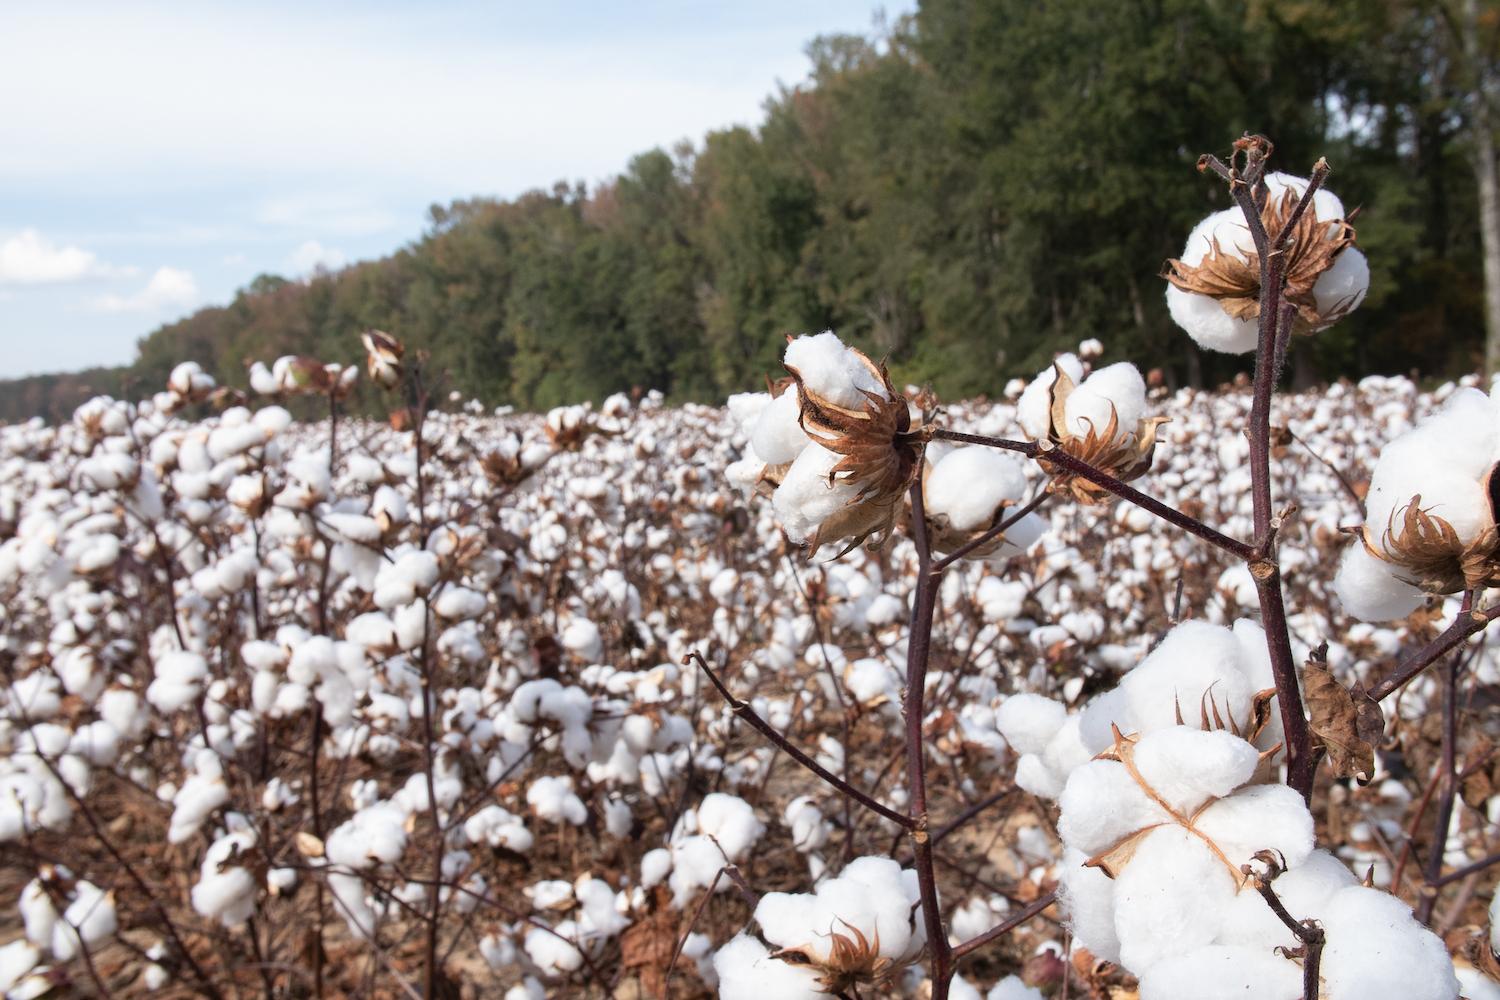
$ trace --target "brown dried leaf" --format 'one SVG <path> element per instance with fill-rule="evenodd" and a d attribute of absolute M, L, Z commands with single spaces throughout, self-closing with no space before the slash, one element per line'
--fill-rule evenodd
<path fill-rule="evenodd" d="M 1357 683 L 1352 689 L 1343 688 L 1321 660 L 1312 659 L 1304 666 L 1303 681 L 1305 700 L 1310 716 L 1309 724 L 1315 736 L 1327 751 L 1329 763 L 1338 777 L 1355 777 L 1362 785 L 1374 775 L 1374 749 L 1384 736 L 1384 717 L 1378 703 Z"/>

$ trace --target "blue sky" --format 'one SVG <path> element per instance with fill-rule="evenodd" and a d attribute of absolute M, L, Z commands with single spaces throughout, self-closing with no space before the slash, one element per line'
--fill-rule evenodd
<path fill-rule="evenodd" d="M 164 5 L 0 3 L 0 377 L 128 362 L 139 336 L 204 304 L 223 303 L 260 272 L 303 277 L 314 268 L 381 256 L 419 236 L 429 204 L 475 195 L 509 196 L 562 179 L 600 180 L 621 170 L 632 154 L 728 125 L 757 123 L 765 97 L 806 77 L 805 44 L 820 33 L 868 31 L 879 7 L 892 18 L 911 9 L 913 0 L 762 0 L 754 5 L 671 1 L 507 3 L 293 3 Z"/>

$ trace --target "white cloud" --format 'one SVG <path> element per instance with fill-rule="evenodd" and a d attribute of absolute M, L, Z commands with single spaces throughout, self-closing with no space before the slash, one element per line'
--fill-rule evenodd
<path fill-rule="evenodd" d="M 37 285 L 75 282 L 90 279 L 117 276 L 126 272 L 102 263 L 94 253 L 75 246 L 58 246 L 41 235 L 36 229 L 26 228 L 0 244 L 0 285 Z"/>
<path fill-rule="evenodd" d="M 174 309 L 182 309 L 197 303 L 199 292 L 192 272 L 166 266 L 157 269 L 141 291 L 129 296 L 105 295 L 97 301 L 98 309 L 107 312 L 130 312 L 159 313 Z"/>
<path fill-rule="evenodd" d="M 319 269 L 336 270 L 344 266 L 347 262 L 346 255 L 338 249 L 325 247 L 317 240 L 308 240 L 296 248 L 287 260 L 287 269 L 293 274 L 299 276 L 310 274 Z"/>

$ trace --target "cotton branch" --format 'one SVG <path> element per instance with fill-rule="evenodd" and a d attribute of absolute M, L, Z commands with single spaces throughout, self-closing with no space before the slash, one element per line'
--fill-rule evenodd
<path fill-rule="evenodd" d="M 772 726 L 759 716 L 749 704 L 734 697 L 722 681 L 698 652 L 690 652 L 684 659 L 684 664 L 695 662 L 708 678 L 732 711 L 794 760 L 822 780 L 888 820 L 909 829 L 915 825 L 912 819 L 882 804 L 829 771 L 790 742 Z"/>

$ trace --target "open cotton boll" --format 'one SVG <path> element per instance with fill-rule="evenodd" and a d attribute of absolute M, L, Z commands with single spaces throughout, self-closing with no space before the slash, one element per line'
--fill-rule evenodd
<path fill-rule="evenodd" d="M 1194 1000 L 1300 1000 L 1303 996 L 1302 972 L 1299 966 L 1271 951 L 1234 946 L 1210 945 L 1155 963 L 1140 979 L 1139 1000 L 1181 1000 L 1190 996 Z"/>
<path fill-rule="evenodd" d="M 587 819 L 587 810 L 583 802 L 574 792 L 574 784 L 571 776 L 543 776 L 534 780 L 527 791 L 527 802 L 538 819 L 557 823 L 566 822 L 574 826 L 581 826 Z"/>
<path fill-rule="evenodd" d="M 1008 975 L 993 986 L 984 996 L 984 1000 L 1044 1000 L 1044 996 L 1040 990 L 1034 987 L 1028 986 L 1018 977 L 1014 975 Z"/>
<path fill-rule="evenodd" d="M 81 944 L 91 948 L 112 935 L 119 929 L 113 894 L 107 893 L 88 881 L 78 881 L 73 900 L 52 928 L 51 951 L 59 961 L 69 961 L 80 953 Z"/>
<path fill-rule="evenodd" d="M 1208 799 L 1224 797 L 1251 779 L 1258 765 L 1259 753 L 1250 743 L 1225 731 L 1206 731 L 1184 726 L 1176 726 L 1144 735 L 1134 746 L 1133 760 L 1142 777 L 1160 797 L 1180 813 L 1191 814 Z"/>
<path fill-rule="evenodd" d="M 1426 595 L 1420 590 L 1396 576 L 1394 566 L 1369 553 L 1362 542 L 1356 539 L 1345 549 L 1333 582 L 1333 590 L 1345 612 L 1356 619 L 1371 622 L 1392 621 L 1405 618 L 1425 603 Z"/>
<path fill-rule="evenodd" d="M 732 860 L 743 859 L 765 831 L 765 826 L 755 815 L 749 803 L 734 795 L 716 792 L 705 796 L 697 809 L 698 833 L 713 837 Z"/>
<path fill-rule="evenodd" d="M 1257 851 L 1269 849 L 1278 852 L 1290 868 L 1301 865 L 1314 849 L 1314 821 L 1300 794 L 1286 785 L 1276 784 L 1246 787 L 1204 809 L 1195 822 L 1196 828 L 1216 843 L 1234 866 L 1249 863 Z"/>
<path fill-rule="evenodd" d="M 201 684 L 207 674 L 207 665 L 203 657 L 195 653 L 179 651 L 162 654 L 154 663 L 154 678 L 146 692 L 146 699 L 160 711 L 167 714 L 174 712 L 196 700 L 201 692 Z"/>
<path fill-rule="evenodd" d="M 41 952 L 30 942 L 22 938 L 0 947 L 0 991 L 8 991 L 38 964 Z"/>
<path fill-rule="evenodd" d="M 1161 807 L 1151 800 L 1129 774 L 1123 762 L 1108 760 L 1092 760 L 1073 770 L 1069 776 L 1059 801 L 1060 813 L 1057 830 L 1066 845 L 1092 856 L 1108 850 L 1127 835 L 1148 826 L 1171 822 L 1171 818 Z"/>
<path fill-rule="evenodd" d="M 1258 342 L 1258 325 L 1255 319 L 1236 319 L 1223 309 L 1217 300 L 1209 296 L 1186 292 L 1169 283 L 1165 291 L 1170 316 L 1201 348 L 1227 353 L 1240 354 L 1255 350 Z M 1234 208 L 1214 213 L 1199 222 L 1190 234 L 1180 258 L 1184 264 L 1197 267 L 1208 256 L 1216 239 L 1220 251 L 1246 260 L 1254 247 L 1241 210 Z"/>
<path fill-rule="evenodd" d="M 1058 356 L 1055 361 L 1036 376 L 1026 387 L 1017 402 L 1016 415 L 1024 433 L 1033 440 L 1042 440 L 1047 437 L 1051 423 L 1051 388 L 1056 379 L 1056 368 L 1060 367 L 1076 385 L 1084 380 L 1082 362 L 1073 353 L 1065 353 Z"/>
<path fill-rule="evenodd" d="M 1370 283 L 1370 269 L 1365 255 L 1356 247 L 1348 247 L 1340 253 L 1331 266 L 1319 278 L 1314 285 L 1313 294 L 1318 311 L 1324 314 L 1345 313 L 1357 307 L 1366 296 Z"/>
<path fill-rule="evenodd" d="M 990 527 L 1001 504 L 1008 501 L 1019 501 L 1026 493 L 1026 481 L 1022 463 L 1017 457 L 994 449 L 981 446 L 967 446 L 952 449 L 940 458 L 925 478 L 924 493 L 927 514 L 934 517 L 945 516 L 952 527 L 960 531 L 973 531 Z"/>
<path fill-rule="evenodd" d="M 1132 431 L 1144 416 L 1146 407 L 1146 385 L 1138 369 L 1128 362 L 1120 362 L 1093 372 L 1068 395 L 1064 406 L 1067 431 L 1082 438 L 1092 431 L 1102 435 L 1110 422 L 1113 411 L 1120 431 Z"/>
<path fill-rule="evenodd" d="M 815 335 L 803 335 L 792 340 L 785 351 L 784 362 L 788 368 L 796 369 L 806 389 L 840 406 L 860 410 L 868 401 L 863 392 L 872 393 L 881 398 L 886 398 L 885 388 L 873 372 L 831 330 Z M 759 454 L 766 455 L 757 448 Z"/>
<path fill-rule="evenodd" d="M 788 389 L 769 403 L 760 414 L 751 433 L 750 445 L 756 456 L 769 465 L 779 465 L 793 461 L 809 443 L 810 439 L 800 426 L 800 406 L 798 394 L 794 389 Z"/>
<path fill-rule="evenodd" d="M 1275 892 L 1285 908 L 1298 920 L 1317 918 L 1333 893 L 1359 882 L 1351 870 L 1341 861 L 1324 850 L 1315 850 L 1298 864 L 1287 869 L 1274 882 Z M 1242 890 L 1226 910 L 1218 939 L 1219 943 L 1246 946 L 1269 951 L 1279 947 L 1291 948 L 1299 946 L 1295 936 L 1275 914 L 1258 892 Z"/>
<path fill-rule="evenodd" d="M 1247 720 L 1253 692 L 1247 678 L 1239 671 L 1240 646 L 1230 629 L 1199 621 L 1188 621 L 1175 626 L 1149 655 L 1123 678 L 1119 686 L 1123 691 L 1130 718 L 1139 734 L 1174 726 L 1179 708 L 1184 718 L 1196 718 L 1205 698 L 1212 697 L 1222 715 L 1232 714 L 1236 720 Z"/>
<path fill-rule="evenodd" d="M 1063 725 L 1067 717 L 1066 708 L 1061 703 L 1033 693 L 1018 693 L 1007 698 L 996 711 L 995 721 L 998 729 L 1013 749 L 1019 754 L 1042 754 L 1048 743 Z"/>
<path fill-rule="evenodd" d="M 813 442 L 797 456 L 773 496 L 773 506 L 777 519 L 792 541 L 799 544 L 807 541 L 822 523 L 854 500 L 860 490 L 845 479 L 837 480 L 830 486 L 829 475 L 841 460 L 841 456 Z"/>
<path fill-rule="evenodd" d="M 1236 894 L 1236 880 L 1202 840 L 1180 826 L 1168 825 L 1145 834 L 1130 861 L 1115 880 L 1115 927 L 1120 943 L 1120 965 L 1139 975 L 1164 959 L 1190 952 L 1213 942 L 1219 929 L 1223 911 Z"/>
<path fill-rule="evenodd" d="M 191 889 L 191 900 L 195 911 L 208 918 L 217 919 L 224 927 L 233 928 L 245 923 L 253 914 L 256 906 L 256 881 L 246 868 L 229 864 L 236 854 L 251 847 L 255 841 L 254 835 L 242 831 L 218 838 L 205 854 L 198 881 Z"/>
<path fill-rule="evenodd" d="M 1356 885 L 1334 892 L 1319 915 L 1326 938 L 1320 970 L 1326 986 L 1326 1000 L 1454 1000 L 1460 989 L 1443 941 L 1416 921 L 1406 903 L 1382 891 Z"/>
<path fill-rule="evenodd" d="M 818 985 L 818 974 L 813 968 L 772 958 L 764 944 L 743 933 L 732 939 L 714 954 L 713 967 L 719 978 L 719 1000 L 767 1000 L 770 996 L 782 1000 L 819 1000 L 827 995 Z"/>
<path fill-rule="evenodd" d="M 524 940 L 524 947 L 528 956 L 542 972 L 548 975 L 558 975 L 577 970 L 583 965 L 583 954 L 569 939 L 576 933 L 576 927 L 572 921 L 562 921 L 550 932 L 534 925 L 527 931 Z"/>

